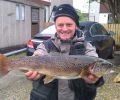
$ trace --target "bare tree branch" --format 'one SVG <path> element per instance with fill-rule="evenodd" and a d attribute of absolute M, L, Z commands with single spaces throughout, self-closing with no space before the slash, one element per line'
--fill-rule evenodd
<path fill-rule="evenodd" d="M 97 2 L 103 5 L 104 5 L 105 8 L 109 11 L 111 12 L 113 19 L 115 23 L 120 23 L 120 0 L 100 0 L 100 3 L 99 0 L 90 0 L 90 2 L 96 1 Z M 107 4 L 109 8 L 106 7 L 106 3 Z M 108 10 L 108 9 L 109 9 L 110 10 Z"/>

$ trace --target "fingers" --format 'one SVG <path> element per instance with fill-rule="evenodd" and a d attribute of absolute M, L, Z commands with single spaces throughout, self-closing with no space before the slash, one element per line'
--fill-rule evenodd
<path fill-rule="evenodd" d="M 90 75 L 82 77 L 86 82 L 90 84 L 94 84 L 98 79 L 98 77 L 94 76 L 96 75 L 91 74 Z"/>
<path fill-rule="evenodd" d="M 26 77 L 31 80 L 38 80 L 40 78 L 40 74 L 36 71 L 27 71 L 29 72 L 25 73 Z"/>
<path fill-rule="evenodd" d="M 90 84 L 95 82 L 91 80 L 92 79 L 88 77 L 83 77 L 83 78 L 85 81 L 86 82 Z"/>

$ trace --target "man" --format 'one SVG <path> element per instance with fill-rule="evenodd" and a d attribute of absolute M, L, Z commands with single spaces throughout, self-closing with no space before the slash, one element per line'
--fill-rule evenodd
<path fill-rule="evenodd" d="M 96 50 L 92 45 L 84 40 L 84 37 L 82 33 L 79 29 L 79 17 L 76 12 L 74 8 L 71 5 L 65 4 L 58 6 L 55 12 L 55 18 L 54 16 L 55 25 L 56 29 L 55 38 L 50 39 L 42 43 L 38 46 L 36 51 L 34 52 L 33 56 L 35 56 L 39 55 L 39 56 L 51 54 L 51 55 L 55 54 L 72 55 L 86 55 L 98 57 Z M 103 79 L 101 78 L 95 83 L 92 82 L 92 80 L 93 76 L 91 75 L 82 79 L 70 80 L 69 81 L 63 80 L 55 80 L 48 84 L 44 85 L 43 80 L 45 76 L 42 76 L 36 72 L 30 71 L 26 73 L 26 75 L 28 78 L 29 79 L 34 80 L 33 85 L 33 89 L 31 93 L 31 97 L 30 100 L 58 100 L 59 97 L 59 100 L 92 100 L 95 98 L 96 94 L 96 88 L 104 83 Z M 74 93 L 74 97 L 73 95 Z"/>

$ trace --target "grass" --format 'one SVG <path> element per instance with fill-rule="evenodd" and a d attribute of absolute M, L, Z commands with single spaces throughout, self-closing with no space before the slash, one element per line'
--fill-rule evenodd
<path fill-rule="evenodd" d="M 16 59 L 21 57 L 26 56 L 26 52 L 24 52 L 10 56 L 9 57 L 9 58 Z"/>

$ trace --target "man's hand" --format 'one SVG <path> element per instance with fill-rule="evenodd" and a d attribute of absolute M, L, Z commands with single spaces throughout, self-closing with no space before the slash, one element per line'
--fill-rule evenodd
<path fill-rule="evenodd" d="M 96 82 L 99 78 L 94 75 L 94 74 L 90 74 L 81 78 L 84 79 L 86 83 L 92 84 L 96 83 Z"/>
<path fill-rule="evenodd" d="M 26 77 L 30 80 L 38 80 L 40 78 L 40 74 L 36 71 L 27 71 L 29 72 L 25 73 Z"/>

